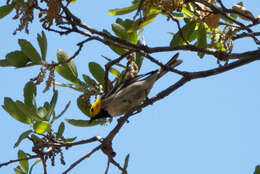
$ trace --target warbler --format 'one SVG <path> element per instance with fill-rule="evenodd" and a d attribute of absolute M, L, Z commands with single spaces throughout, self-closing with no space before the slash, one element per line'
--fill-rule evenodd
<path fill-rule="evenodd" d="M 114 90 L 111 95 L 105 96 L 100 97 L 102 98 L 97 98 L 90 108 L 90 113 L 91 121 L 97 119 L 101 118 L 112 117 L 121 115 L 125 113 L 134 107 L 142 104 L 147 97 L 155 82 L 169 71 L 166 67 L 173 68 L 177 66 L 183 62 L 177 59 L 179 54 L 178 53 L 174 55 L 175 56 L 164 65 L 166 66 L 151 72 L 143 79 L 140 79 L 140 75 L 124 82 L 118 86 Z"/>

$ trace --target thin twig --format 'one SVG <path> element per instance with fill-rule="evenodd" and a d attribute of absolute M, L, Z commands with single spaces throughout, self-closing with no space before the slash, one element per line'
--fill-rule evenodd
<path fill-rule="evenodd" d="M 113 65 L 118 63 L 124 58 L 131 54 L 133 51 L 131 50 L 129 51 L 128 51 L 124 54 L 119 57 L 118 58 L 108 62 L 105 66 L 105 78 L 104 76 L 105 84 L 104 92 L 106 95 L 108 88 L 108 81 L 109 83 L 108 78 L 108 73 L 110 69 Z"/>
<path fill-rule="evenodd" d="M 117 163 L 112 157 L 111 162 L 113 164 L 120 170 L 125 174 L 127 174 L 127 171 L 118 164 L 120 163 Z"/>
<path fill-rule="evenodd" d="M 180 24 L 178 20 L 178 19 L 175 18 L 171 13 L 167 13 L 167 14 L 172 20 L 176 22 L 178 29 L 178 30 L 180 33 L 180 35 L 184 42 L 188 45 L 191 45 L 189 43 L 184 36 L 184 35 L 180 26 Z"/>
<path fill-rule="evenodd" d="M 151 53 L 164 52 L 184 50 L 196 52 L 202 52 L 209 55 L 212 55 L 220 59 L 227 58 L 228 56 L 229 55 L 225 52 L 221 51 L 217 51 L 213 49 L 211 49 L 205 48 L 207 49 L 197 47 L 192 45 L 183 45 L 185 46 L 180 46 L 168 47 L 170 46 L 164 47 L 147 47 L 147 53 Z"/>
<path fill-rule="evenodd" d="M 88 153 L 82 157 L 78 160 L 76 161 L 72 164 L 71 165 L 67 170 L 62 173 L 62 174 L 66 174 L 81 162 L 92 155 L 94 153 L 100 149 L 101 147 L 101 145 L 98 146 Z"/>
<path fill-rule="evenodd" d="M 151 55 L 140 52 L 141 55 L 145 57 L 152 62 L 158 65 L 162 68 L 166 69 L 168 71 L 173 72 L 180 75 L 184 76 L 186 74 L 184 73 L 183 72 L 176 69 L 171 68 L 166 66 L 162 63 L 157 60 L 153 57 Z M 178 54 L 173 55 L 175 56 Z"/>
<path fill-rule="evenodd" d="M 142 11 L 143 5 L 145 0 L 140 0 L 137 11 L 134 17 L 133 16 L 134 21 L 139 14 L 141 14 L 141 9 Z M 141 16 L 142 15 L 140 15 L 140 16 Z"/>
<path fill-rule="evenodd" d="M 0 164 L 0 168 L 4 166 L 6 166 L 12 163 L 19 162 L 20 161 L 33 159 L 38 158 L 40 157 L 37 155 L 33 155 L 35 156 L 29 156 L 31 157 L 24 158 L 13 160 L 7 161 L 9 162 L 2 163 Z"/>
<path fill-rule="evenodd" d="M 44 26 L 42 27 L 48 31 L 51 31 L 57 33 L 62 36 L 62 35 L 66 35 L 74 31 L 69 30 L 65 31 L 62 31 L 54 29 L 48 27 L 44 27 Z"/>
<path fill-rule="evenodd" d="M 253 37 L 251 36 L 257 37 L 255 36 L 260 36 L 260 32 L 249 33 L 243 32 L 244 33 L 237 34 L 232 37 L 232 40 L 235 40 L 247 37 Z"/>
<path fill-rule="evenodd" d="M 107 166 L 105 172 L 105 174 L 108 174 L 109 169 L 110 165 L 110 158 L 108 156 Z"/>

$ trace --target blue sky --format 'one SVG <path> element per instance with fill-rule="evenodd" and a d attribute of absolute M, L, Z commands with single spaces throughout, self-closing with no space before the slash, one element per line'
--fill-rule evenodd
<path fill-rule="evenodd" d="M 143 172 L 152 174 L 163 173 L 173 173 L 184 174 L 188 173 L 211 174 L 244 174 L 253 173 L 255 166 L 260 163 L 260 138 L 259 95 L 260 83 L 258 79 L 260 62 L 256 62 L 222 74 L 212 77 L 191 81 L 164 99 L 146 108 L 139 114 L 130 118 L 130 122 L 123 127 L 112 143 L 117 154 L 115 158 L 122 165 L 126 155 L 130 152 L 130 157 L 128 173 L 138 173 Z M 105 29 L 111 30 L 111 25 L 117 17 L 110 16 L 105 12 L 110 9 L 129 5 L 131 1 L 91 1 L 91 3 L 81 0 L 71 6 L 73 10 L 86 24 L 100 30 Z M 0 163 L 8 160 L 17 158 L 17 152 L 19 147 L 30 154 L 32 144 L 24 142 L 17 148 L 13 150 L 13 145 L 22 131 L 29 130 L 29 126 L 19 123 L 9 116 L 4 110 L 0 107 L 0 126 L 1 134 Z M 24 69 L 0 68 L 0 76 L 2 80 L 0 95 L 0 102 L 2 106 L 4 97 L 10 97 L 15 100 L 23 100 L 23 87 L 26 82 L 38 74 L 40 67 L 33 67 Z M 24 38 L 36 44 L 36 36 L 42 29 L 35 23 L 30 26 L 30 34 L 19 33 L 15 36 L 11 35 L 18 23 L 11 20 L 13 14 L 0 21 L 1 31 L 0 35 L 1 41 L 0 58 L 3 59 L 8 52 L 19 49 L 17 39 Z M 75 60 L 80 75 L 89 74 L 88 67 L 88 62 L 93 61 L 100 62 L 103 66 L 105 62 L 101 55 L 113 58 L 118 57 L 111 51 L 98 42 L 91 42 L 84 46 L 83 50 Z M 144 36 L 148 45 L 153 46 L 167 45 L 172 37 L 166 32 L 176 32 L 176 24 L 166 21 L 165 17 L 160 16 L 144 30 Z M 60 48 L 72 55 L 77 48 L 75 44 L 85 39 L 75 34 L 68 36 L 62 36 L 52 33 L 46 33 L 48 40 L 48 48 L 47 61 L 55 60 L 56 50 Z M 77 119 L 87 119 L 76 106 L 76 98 L 81 94 L 68 89 L 58 87 L 59 93 L 58 103 L 56 109 L 59 114 L 69 100 L 73 103 L 62 119 L 66 118 Z M 187 52 L 181 52 L 180 57 L 184 62 L 178 69 L 193 71 L 217 67 L 216 61 L 213 57 L 207 56 L 200 60 L 195 53 Z M 92 128 L 84 128 L 74 127 L 66 123 L 65 136 L 70 137 L 78 136 L 78 140 L 85 139 L 98 135 L 105 137 L 116 124 L 115 118 L 112 123 L 104 126 L 99 126 Z M 61 166 L 57 158 L 55 167 L 48 166 L 49 173 L 60 173 L 66 170 L 71 163 L 87 153 L 99 143 L 95 143 L 72 148 L 68 151 L 64 151 L 66 166 Z M 89 172 L 94 173 L 104 173 L 107 159 L 101 152 L 97 152 L 91 158 L 84 161 L 71 172 L 77 174 Z M 168 74 L 154 86 L 150 94 L 152 96 L 177 80 L 178 76 L 174 74 Z M 234 52 L 239 52 L 256 49 L 251 40 L 244 40 L 236 43 Z M 38 104 L 51 99 L 52 92 L 42 93 L 44 85 L 40 85 L 38 89 Z M 255 16 L 260 14 L 255 5 L 258 1 L 252 0 L 244 3 L 245 7 L 252 11 Z M 164 63 L 174 54 L 174 52 L 153 55 Z M 16 163 L 7 167 L 0 168 L 0 173 L 12 173 Z M 147 72 L 156 67 L 146 61 L 141 72 Z M 110 173 L 121 173 L 115 167 L 111 166 Z M 36 173 L 41 173 L 41 164 L 34 169 Z M 57 75 L 57 82 L 67 82 Z M 224 2 L 229 6 L 239 1 Z M 55 128 L 59 125 L 57 121 Z"/>

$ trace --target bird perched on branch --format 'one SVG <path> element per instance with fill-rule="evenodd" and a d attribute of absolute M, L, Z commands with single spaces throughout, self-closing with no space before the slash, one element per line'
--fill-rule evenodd
<path fill-rule="evenodd" d="M 157 70 L 151 72 L 145 75 L 147 77 L 141 76 L 137 76 L 129 80 L 125 81 L 119 85 L 114 89 L 112 93 L 107 96 L 102 96 L 101 98 L 97 98 L 95 102 L 91 105 L 90 112 L 91 121 L 96 119 L 110 117 L 118 116 L 128 112 L 131 109 L 143 103 L 147 97 L 151 89 L 156 81 L 164 75 L 171 69 L 177 66 L 183 62 L 177 59 L 179 55 L 177 52 L 172 59 L 167 62 L 164 66 Z"/>

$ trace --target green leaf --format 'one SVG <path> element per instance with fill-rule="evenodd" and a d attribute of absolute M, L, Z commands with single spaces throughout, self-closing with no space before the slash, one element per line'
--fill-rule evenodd
<path fill-rule="evenodd" d="M 94 80 L 90 77 L 84 74 L 83 73 L 83 78 L 87 85 L 91 87 L 96 88 L 97 84 L 95 80 Z"/>
<path fill-rule="evenodd" d="M 39 134 L 42 134 L 50 130 L 51 126 L 51 124 L 49 122 L 45 121 L 37 121 L 33 126 L 35 132 Z"/>
<path fill-rule="evenodd" d="M 29 165 L 28 160 L 23 160 L 19 161 L 20 165 L 25 172 L 28 173 L 28 171 Z M 26 153 L 23 152 L 25 151 L 19 150 L 18 153 L 18 159 L 20 159 L 27 158 L 27 157 Z"/>
<path fill-rule="evenodd" d="M 66 52 L 60 49 L 58 49 L 57 52 L 57 58 L 60 63 L 64 63 L 66 64 L 63 64 L 55 67 L 55 69 L 61 76 L 70 81 L 74 83 L 75 84 L 79 84 L 80 82 L 81 81 L 77 78 L 78 76 L 77 69 L 75 63 L 71 59 L 68 63 L 65 63 L 67 61 L 70 57 Z"/>
<path fill-rule="evenodd" d="M 18 167 L 14 168 L 15 173 L 18 174 L 26 174 L 21 168 L 20 166 L 16 166 Z"/>
<path fill-rule="evenodd" d="M 59 73 L 61 76 L 67 80 L 68 80 L 74 83 L 75 84 L 79 84 L 79 79 L 72 74 L 71 71 L 70 71 L 65 67 L 61 65 L 55 67 L 55 71 Z"/>
<path fill-rule="evenodd" d="M 234 19 L 236 19 L 239 15 L 236 13 L 231 13 L 230 16 L 231 17 Z M 243 7 L 243 2 L 239 2 L 239 3 L 236 4 L 242 7 Z"/>
<path fill-rule="evenodd" d="M 15 67 L 18 68 L 22 68 L 31 67 L 36 65 L 40 65 L 38 63 L 34 63 L 30 62 L 25 65 L 21 67 Z"/>
<path fill-rule="evenodd" d="M 199 30 L 194 30 L 190 36 L 189 40 L 190 38 L 189 42 L 190 40 L 190 42 L 198 38 L 199 32 Z"/>
<path fill-rule="evenodd" d="M 182 13 L 172 12 L 174 13 L 172 13 L 175 18 L 178 19 L 183 19 L 184 18 L 184 14 Z"/>
<path fill-rule="evenodd" d="M 235 13 L 231 13 L 230 16 L 231 17 L 234 19 L 237 19 L 238 15 L 238 14 Z"/>
<path fill-rule="evenodd" d="M 154 21 L 159 12 L 157 13 L 148 15 L 147 17 L 141 18 L 135 21 L 134 20 L 133 28 L 132 26 L 131 30 L 135 31 L 139 29 L 144 27 Z"/>
<path fill-rule="evenodd" d="M 18 108 L 21 112 L 32 120 L 42 121 L 42 118 L 37 114 L 39 113 L 36 113 L 34 109 L 30 108 L 30 106 L 28 106 L 20 101 L 16 101 L 15 103 Z"/>
<path fill-rule="evenodd" d="M 32 101 L 34 108 L 39 108 L 37 106 L 36 97 L 37 96 L 33 96 L 33 100 Z M 36 91 L 36 95 L 37 95 L 37 89 Z"/>
<path fill-rule="evenodd" d="M 48 110 L 44 107 L 39 107 L 37 111 L 37 115 L 42 119 L 40 120 L 37 121 L 43 121 L 47 114 Z M 45 105 L 47 103 L 46 101 Z"/>
<path fill-rule="evenodd" d="M 104 81 L 105 76 L 105 72 L 104 70 L 98 63 L 94 62 L 90 62 L 89 65 L 89 70 L 94 78 L 103 86 L 105 85 L 105 79 Z"/>
<path fill-rule="evenodd" d="M 4 17 L 10 13 L 11 13 L 12 9 L 13 11 L 14 6 L 11 4 L 9 5 L 1 6 L 0 9 L 0 19 Z"/>
<path fill-rule="evenodd" d="M 57 52 L 57 58 L 60 63 L 65 63 L 63 62 L 69 61 L 67 60 L 71 58 L 70 57 L 64 50 L 58 49 Z M 72 74 L 76 77 L 78 77 L 78 74 L 76 66 L 73 60 L 70 60 L 69 62 L 63 65 L 63 66 L 68 67 Z"/>
<path fill-rule="evenodd" d="M 129 160 L 130 154 L 126 154 L 128 155 L 125 157 L 124 167 L 123 168 L 126 172 L 126 168 L 127 170 Z M 122 174 L 127 174 L 124 172 L 122 172 Z"/>
<path fill-rule="evenodd" d="M 115 34 L 119 37 L 123 39 L 127 40 L 127 37 L 126 30 L 121 24 L 115 23 L 113 24 L 112 25 L 112 29 Z"/>
<path fill-rule="evenodd" d="M 242 1 L 241 0 L 238 4 L 237 2 L 237 5 L 244 6 Z"/>
<path fill-rule="evenodd" d="M 57 138 L 61 138 L 64 132 L 65 127 L 64 122 L 61 122 L 59 126 L 58 131 L 56 137 Z"/>
<path fill-rule="evenodd" d="M 155 19 L 158 14 L 157 12 L 156 14 L 152 14 L 146 17 L 141 23 L 139 28 L 142 28 L 147 25 L 154 21 Z"/>
<path fill-rule="evenodd" d="M 31 138 L 35 143 L 43 144 L 42 143 L 43 140 L 37 136 L 33 134 L 32 133 Z"/>
<path fill-rule="evenodd" d="M 66 105 L 64 109 L 58 116 L 54 117 L 52 121 L 51 120 L 51 124 L 56 120 L 60 118 L 67 110 L 69 107 L 71 103 L 71 101 L 69 101 Z"/>
<path fill-rule="evenodd" d="M 22 39 L 19 39 L 18 42 L 20 46 L 22 51 L 33 63 L 40 64 L 41 62 L 41 58 L 39 54 L 36 50 L 31 43 L 26 40 Z"/>
<path fill-rule="evenodd" d="M 122 38 L 130 42 L 131 43 L 136 44 L 138 39 L 138 35 L 136 30 L 133 29 L 134 27 L 135 22 L 132 20 L 128 20 L 130 19 L 123 20 L 119 18 L 116 20 L 116 24 L 120 24 L 124 29 L 124 36 L 123 34 Z"/>
<path fill-rule="evenodd" d="M 84 97 L 86 96 L 82 95 L 77 98 L 77 103 L 78 107 L 81 111 L 82 112 L 87 116 L 90 117 L 90 115 L 89 108 L 90 110 L 89 106 L 90 107 L 85 98 Z"/>
<path fill-rule="evenodd" d="M 63 142 L 74 142 L 74 140 L 78 137 L 74 137 L 72 138 L 67 138 L 63 139 Z"/>
<path fill-rule="evenodd" d="M 68 123 L 74 126 L 81 127 L 87 127 L 99 125 L 104 125 L 102 124 L 106 123 L 106 119 L 101 119 L 93 120 L 91 123 L 90 120 L 81 120 L 69 119 L 65 119 Z"/>
<path fill-rule="evenodd" d="M 14 66 L 18 68 L 19 67 L 25 67 L 25 65 L 31 60 L 21 51 L 13 51 L 15 52 L 11 52 L 6 55 L 6 60 L 9 64 L 10 65 Z"/>
<path fill-rule="evenodd" d="M 120 72 L 116 69 L 111 67 L 109 70 L 109 72 L 113 74 L 115 77 L 119 77 L 120 76 Z"/>
<path fill-rule="evenodd" d="M 127 50 L 116 46 L 110 45 L 109 47 L 117 54 L 121 56 L 122 55 L 126 53 L 127 51 Z"/>
<path fill-rule="evenodd" d="M 40 113 L 41 107 L 40 108 L 40 109 L 33 112 L 32 115 L 32 119 L 36 121 L 44 121 L 44 118 L 43 120 L 44 117 L 42 119 L 42 115 L 39 115 L 43 113 Z M 45 113 L 46 115 L 47 110 Z"/>
<path fill-rule="evenodd" d="M 47 48 L 47 39 L 45 34 L 42 30 L 42 35 L 38 34 L 37 33 L 37 38 L 38 44 L 40 48 L 41 52 L 41 57 L 44 62 L 46 60 Z"/>
<path fill-rule="evenodd" d="M 127 34 L 128 38 L 127 39 L 130 43 L 135 44 L 136 44 L 138 40 L 138 36 L 137 31 L 129 29 L 127 32 L 128 36 Z"/>
<path fill-rule="evenodd" d="M 36 165 L 42 160 L 39 159 L 35 161 L 30 168 L 29 173 L 30 174 L 32 174 L 32 171 L 35 165 Z"/>
<path fill-rule="evenodd" d="M 48 111 L 44 119 L 48 121 L 50 120 L 51 115 L 54 111 L 55 106 L 56 106 L 58 95 L 58 91 L 56 90 L 53 95 L 50 103 L 50 108 L 49 106 Z"/>
<path fill-rule="evenodd" d="M 205 54 L 206 53 L 200 52 L 198 52 L 197 55 L 201 58 L 203 58 Z"/>
<path fill-rule="evenodd" d="M 27 116 L 31 117 L 32 111 L 31 113 L 30 107 L 25 104 L 22 102 L 18 100 L 15 102 L 16 105 L 20 110 L 21 111 Z"/>
<path fill-rule="evenodd" d="M 1 60 L 0 61 L 0 67 L 4 67 L 13 66 L 5 59 Z"/>
<path fill-rule="evenodd" d="M 32 130 L 28 130 L 24 132 L 20 135 L 20 136 L 17 141 L 14 145 L 14 148 L 16 148 L 22 141 L 23 140 L 31 133 L 32 133 Z"/>
<path fill-rule="evenodd" d="M 137 65 L 140 71 L 143 61 L 144 58 L 140 53 L 136 52 L 136 57 L 135 62 Z"/>
<path fill-rule="evenodd" d="M 107 11 L 107 13 L 114 16 L 115 15 L 122 15 L 130 13 L 138 8 L 138 4 L 136 3 L 132 5 L 133 6 L 122 8 L 118 8 Z"/>
<path fill-rule="evenodd" d="M 134 22 L 134 21 L 128 19 L 124 20 L 123 20 L 119 18 L 116 21 L 116 23 L 112 24 L 112 29 L 115 34 L 119 37 L 128 41 L 134 44 L 138 43 L 137 42 L 138 36 L 136 30 L 133 30 Z"/>
<path fill-rule="evenodd" d="M 260 166 L 258 164 L 255 168 L 254 174 L 260 174 Z"/>
<path fill-rule="evenodd" d="M 220 18 L 229 24 L 233 24 L 233 21 L 229 20 L 229 19 L 222 15 L 221 16 Z"/>
<path fill-rule="evenodd" d="M 119 55 L 122 55 L 128 51 L 124 49 L 113 45 L 112 44 L 108 46 L 113 50 L 113 51 Z M 104 33 L 108 35 L 112 35 L 106 30 L 103 30 Z M 106 41 L 106 38 L 105 39 Z"/>
<path fill-rule="evenodd" d="M 16 105 L 19 109 L 19 110 L 23 112 L 23 114 L 30 118 L 32 120 L 40 121 L 44 120 L 37 114 L 39 113 L 36 113 L 35 109 L 33 109 L 28 106 L 20 101 L 16 101 L 15 103 Z"/>
<path fill-rule="evenodd" d="M 188 22 L 184 27 L 182 27 L 181 31 L 178 31 L 173 37 L 173 39 L 171 41 L 170 46 L 172 47 L 176 46 L 180 46 L 186 44 L 186 43 L 183 39 L 184 36 L 184 38 L 187 42 L 191 42 L 192 35 L 195 30 L 196 25 L 196 21 L 190 21 L 192 22 Z M 182 31 L 183 36 L 183 37 L 182 38 L 181 33 Z"/>
<path fill-rule="evenodd" d="M 33 98 L 36 96 L 37 92 L 36 86 L 33 82 L 29 81 L 28 84 L 27 82 L 24 88 L 24 103 L 31 108 L 33 108 L 34 107 L 33 102 Z"/>
<path fill-rule="evenodd" d="M 27 124 L 31 124 L 31 120 L 29 116 L 25 115 L 19 108 L 16 104 L 11 98 L 5 97 L 4 100 L 4 105 L 2 106 L 4 110 L 10 114 L 13 118 L 23 123 Z"/>
<path fill-rule="evenodd" d="M 182 7 L 182 12 L 188 16 L 191 17 L 193 17 L 193 13 L 191 11 L 184 7 Z"/>
<path fill-rule="evenodd" d="M 203 23 L 202 22 L 199 26 L 199 30 L 198 39 L 197 46 L 200 48 L 206 48 L 207 46 L 207 34 L 206 29 Z M 206 54 L 204 53 L 198 52 L 198 54 L 200 57 L 201 58 Z"/>

